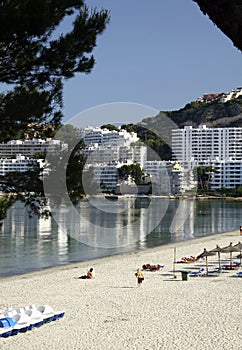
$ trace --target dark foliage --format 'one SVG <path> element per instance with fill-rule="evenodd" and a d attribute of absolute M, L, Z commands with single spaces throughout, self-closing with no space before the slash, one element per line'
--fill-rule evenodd
<path fill-rule="evenodd" d="M 0 32 L 0 82 L 8 84 L 13 89 L 0 95 L 0 141 L 5 141 L 17 137 L 25 130 L 28 123 L 43 123 L 56 125 L 60 123 L 61 118 L 63 83 L 64 79 L 70 79 L 77 73 L 90 73 L 95 63 L 94 57 L 91 53 L 95 46 L 97 36 L 103 32 L 109 20 L 108 12 L 104 10 L 97 12 L 96 10 L 90 11 L 82 0 L 22 0 L 0 1 L 0 19 L 1 27 L 5 29 Z M 69 17 L 72 24 L 69 32 L 63 34 L 61 25 L 63 20 Z"/>
<path fill-rule="evenodd" d="M 171 149 L 159 135 L 153 131 L 149 130 L 150 129 L 144 127 L 139 124 L 129 124 L 125 125 L 122 125 L 122 129 L 126 129 L 129 132 L 136 132 L 141 141 L 148 147 L 148 152 L 147 156 L 148 160 L 169 160 L 171 156 Z"/>
<path fill-rule="evenodd" d="M 242 1 L 240 0 L 192 0 L 197 3 L 203 13 L 208 15 L 211 20 L 217 25 L 224 34 L 230 38 L 235 46 L 242 51 Z"/>
<path fill-rule="evenodd" d="M 99 11 L 89 10 L 84 1 L 80 0 L 6 0 L 0 2 L 0 21 L 2 30 L 0 32 L 0 82 L 8 86 L 10 90 L 0 93 L 0 142 L 5 142 L 11 139 L 24 138 L 26 133 L 44 137 L 52 136 L 60 124 L 62 116 L 63 98 L 63 85 L 64 81 L 73 77 L 78 73 L 90 73 L 95 63 L 92 52 L 96 45 L 97 36 L 104 31 L 109 20 L 108 11 L 104 10 Z M 16 200 L 22 200 L 32 212 L 42 215 L 46 215 L 45 206 L 46 202 L 40 168 L 23 173 L 10 173 L 0 179 L 1 188 L 7 195 L 0 202 L 2 218 L 10 204 Z M 67 170 L 67 184 L 68 190 L 73 196 L 82 191 L 79 174 L 83 166 L 84 159 L 74 152 L 68 160 L 64 152 L 58 156 L 61 164 L 55 164 L 53 171 L 53 177 L 58 166 L 64 165 Z M 69 20 L 71 24 L 69 31 L 63 33 L 62 26 L 64 20 Z M 45 129 L 45 125 L 54 127 Z M 62 185 L 60 180 L 57 185 Z"/>

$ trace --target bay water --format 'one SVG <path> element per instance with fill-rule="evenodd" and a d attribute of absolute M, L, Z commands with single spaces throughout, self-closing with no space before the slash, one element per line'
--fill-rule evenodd
<path fill-rule="evenodd" d="M 63 204 L 59 207 L 53 208 L 53 216 L 47 219 L 39 218 L 35 216 L 29 217 L 27 210 L 22 203 L 16 202 L 8 211 L 6 219 L 2 223 L 0 234 L 0 277 L 10 276 L 76 262 L 90 260 L 107 256 L 146 249 L 166 244 L 224 232 L 237 229 L 239 238 L 239 228 L 242 223 L 242 201 L 213 199 L 206 200 L 154 198 L 144 197 L 135 198 L 127 197 L 120 197 L 117 201 L 97 198 L 80 202 L 74 209 Z"/>

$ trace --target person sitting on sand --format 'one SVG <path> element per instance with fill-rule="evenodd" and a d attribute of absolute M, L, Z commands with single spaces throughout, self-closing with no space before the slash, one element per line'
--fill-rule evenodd
<path fill-rule="evenodd" d="M 87 277 L 88 279 L 92 279 L 95 278 L 95 274 L 93 268 L 90 268 L 88 272 L 87 273 Z"/>
<path fill-rule="evenodd" d="M 87 273 L 88 274 L 78 277 L 81 279 L 91 279 L 95 278 L 95 274 L 93 268 L 90 268 Z"/>

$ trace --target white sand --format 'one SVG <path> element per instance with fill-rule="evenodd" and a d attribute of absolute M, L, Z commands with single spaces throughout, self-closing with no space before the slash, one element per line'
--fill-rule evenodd
<path fill-rule="evenodd" d="M 64 349 L 73 350 L 97 349 L 104 350 L 135 349 L 174 350 L 189 349 L 237 350 L 241 349 L 241 293 L 242 278 L 235 277 L 236 271 L 224 272 L 217 277 L 191 277 L 186 281 L 181 281 L 181 272 L 177 273 L 177 280 L 173 276 L 173 247 L 177 246 L 177 261 L 183 256 L 199 255 L 205 246 L 209 251 L 217 245 L 225 246 L 232 242 L 236 244 L 242 238 L 237 231 L 192 240 L 131 254 L 96 260 L 14 277 L 1 279 L 0 298 L 1 307 L 49 304 L 56 309 L 65 309 L 66 313 L 64 318 L 31 331 L 7 338 L 0 338 L 0 350 Z M 165 265 L 164 269 L 156 272 L 144 272 L 145 280 L 141 287 L 137 287 L 135 275 L 136 269 L 145 263 Z M 76 277 L 85 273 L 93 265 L 97 276 L 94 280 L 81 280 Z M 195 264 L 177 264 L 177 269 L 188 269 L 205 265 L 204 260 Z M 209 268 L 217 267 L 217 256 L 209 257 Z M 230 254 L 222 254 L 222 259 L 228 259 Z"/>

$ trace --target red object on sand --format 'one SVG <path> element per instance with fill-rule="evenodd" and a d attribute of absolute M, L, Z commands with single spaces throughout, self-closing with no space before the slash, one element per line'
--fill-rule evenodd
<path fill-rule="evenodd" d="M 159 269 L 164 267 L 164 265 L 158 265 L 160 264 L 155 265 L 146 264 L 142 265 L 142 269 L 144 270 L 155 271 L 159 270 Z"/>

